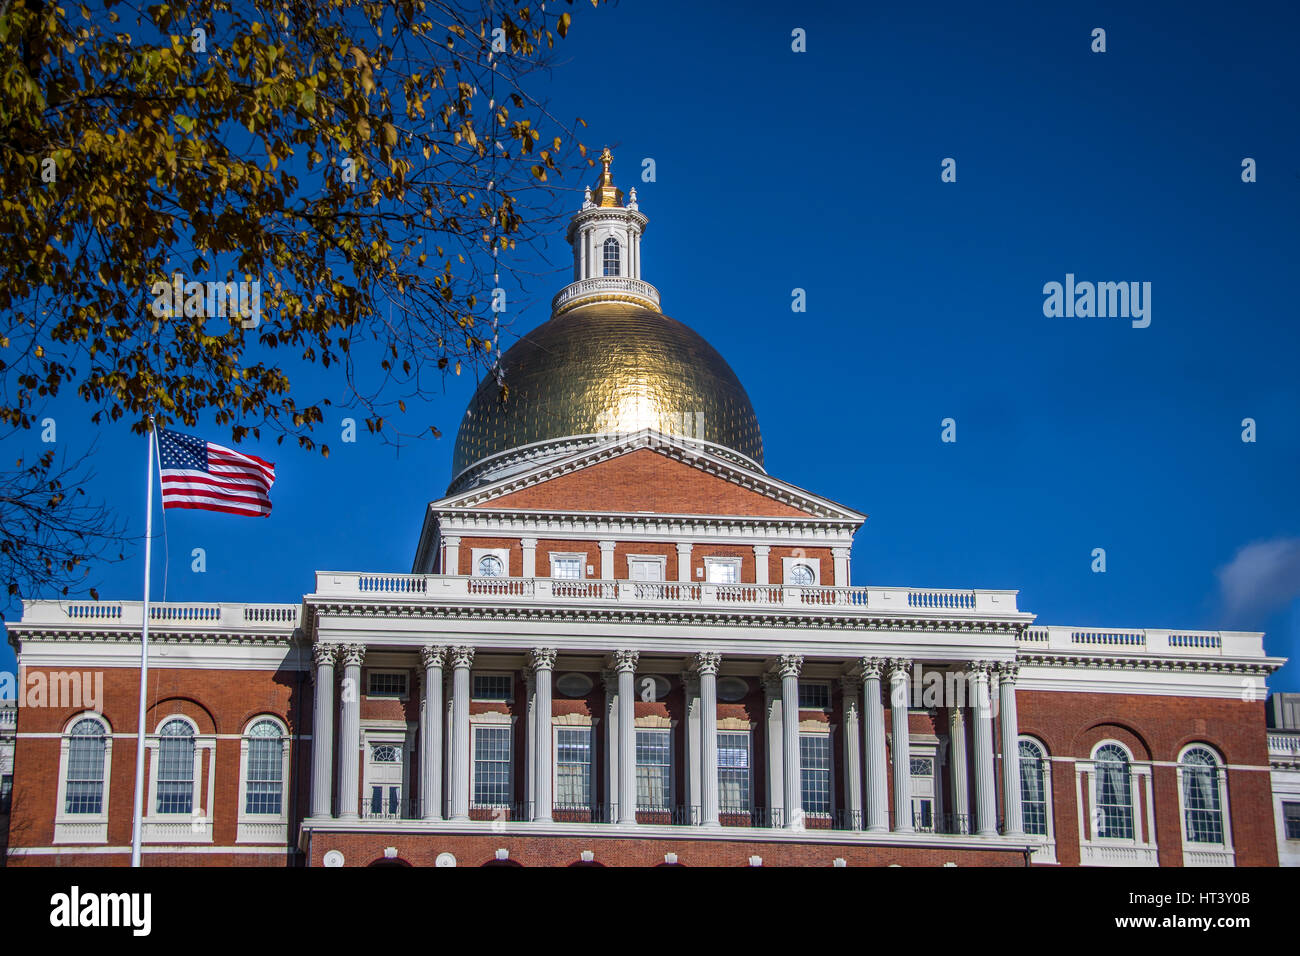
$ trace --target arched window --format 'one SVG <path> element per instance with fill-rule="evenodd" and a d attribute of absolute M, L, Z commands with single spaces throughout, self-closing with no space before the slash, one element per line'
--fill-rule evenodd
<path fill-rule="evenodd" d="M 620 245 L 617 239 L 613 237 L 608 237 L 603 244 L 603 276 L 620 276 Z"/>
<path fill-rule="evenodd" d="M 1095 798 L 1095 835 L 1100 838 L 1121 839 L 1135 839 L 1132 781 L 1129 755 L 1119 744 L 1107 743 L 1097 748 L 1094 756 L 1096 781 Z"/>
<path fill-rule="evenodd" d="M 247 773 L 244 812 L 248 814 L 263 814 L 280 815 L 282 806 L 283 782 L 283 752 L 284 746 L 281 728 L 274 721 L 263 719 L 256 722 L 248 731 Z"/>
<path fill-rule="evenodd" d="M 195 740 L 193 727 L 185 720 L 176 718 L 166 722 L 161 729 L 158 749 L 157 794 L 156 813 L 192 813 L 193 805 Z"/>
<path fill-rule="evenodd" d="M 478 574 L 481 576 L 502 576 L 504 573 L 504 566 L 502 561 L 496 555 L 488 555 L 481 558 L 478 563 Z"/>
<path fill-rule="evenodd" d="M 1019 742 L 1019 759 L 1021 783 L 1021 796 L 1024 833 L 1032 835 L 1047 836 L 1049 832 L 1048 825 L 1049 816 L 1048 795 L 1046 787 L 1046 761 L 1043 748 L 1033 740 L 1021 738 Z"/>
<path fill-rule="evenodd" d="M 106 745 L 105 727 L 97 718 L 85 717 L 75 723 L 69 733 L 66 769 L 64 812 L 70 814 L 99 814 L 103 812 Z"/>
<path fill-rule="evenodd" d="M 1218 760 L 1208 748 L 1194 745 L 1185 751 L 1180 762 L 1186 842 L 1224 845 L 1223 813 L 1220 789 L 1220 768 Z"/>

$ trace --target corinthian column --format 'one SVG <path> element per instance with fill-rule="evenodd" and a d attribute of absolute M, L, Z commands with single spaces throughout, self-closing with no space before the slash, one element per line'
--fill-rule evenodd
<path fill-rule="evenodd" d="M 908 715 L 909 702 L 908 698 L 910 661 L 900 659 L 889 661 L 891 714 L 893 755 L 894 832 L 914 832 L 911 796 L 910 735 Z"/>
<path fill-rule="evenodd" d="M 720 653 L 708 651 L 697 654 L 694 661 L 695 669 L 699 676 L 701 721 L 702 825 L 719 826 L 719 796 L 717 750 L 717 706 L 716 683 L 720 662 Z"/>
<path fill-rule="evenodd" d="M 343 819 L 354 819 L 358 818 L 360 755 L 360 700 L 361 666 L 367 648 L 362 644 L 348 644 L 341 647 L 340 658 L 344 666 L 342 705 L 340 724 L 340 751 L 338 765 L 339 816 Z"/>
<path fill-rule="evenodd" d="M 798 679 L 803 663 L 802 655 L 782 655 L 777 662 L 782 685 L 784 774 L 783 779 L 783 795 L 785 819 L 785 827 L 789 829 L 803 829 L 804 823 L 800 782 L 799 707 Z"/>
<path fill-rule="evenodd" d="M 1018 836 L 1023 833 L 1019 763 L 1018 724 L 1015 690 L 1015 683 L 1018 672 L 1017 663 L 1010 662 L 999 665 L 999 678 L 1000 711 L 1002 746 L 1002 770 L 1004 805 L 1004 835 Z"/>
<path fill-rule="evenodd" d="M 954 832 L 964 834 L 970 832 L 970 820 L 968 763 L 964 710 L 958 706 L 952 706 L 949 710 L 949 738 L 952 773 L 954 828 Z"/>
<path fill-rule="evenodd" d="M 536 730 L 533 792 L 535 804 L 533 819 L 540 822 L 549 822 L 552 818 L 552 676 L 557 654 L 556 648 L 535 648 L 530 652 L 529 661 L 535 680 L 534 696 L 536 713 Z"/>
<path fill-rule="evenodd" d="M 337 652 L 336 645 L 317 643 L 312 648 L 315 667 L 315 693 L 313 714 L 312 765 L 312 791 L 311 816 L 318 818 L 331 816 L 333 763 L 333 724 L 335 701 L 334 664 Z"/>
<path fill-rule="evenodd" d="M 994 782 L 990 684 L 990 668 L 986 662 L 973 662 L 968 666 L 971 674 L 970 683 L 973 696 L 975 789 L 976 793 L 976 832 L 982 836 L 996 835 L 996 790 Z"/>
<path fill-rule="evenodd" d="M 451 660 L 453 668 L 451 770 L 450 774 L 452 821 L 468 821 L 470 801 L 469 753 L 470 749 L 469 706 L 471 668 L 475 652 L 473 647 L 459 646 L 451 650 Z"/>
<path fill-rule="evenodd" d="M 885 734 L 881 685 L 881 679 L 885 664 L 885 660 L 864 658 L 860 661 L 863 672 L 863 695 L 866 745 L 865 754 L 867 829 L 871 832 L 884 832 L 888 830 L 888 800 Z"/>
<path fill-rule="evenodd" d="M 639 654 L 634 650 L 619 650 L 614 653 L 614 667 L 618 676 L 618 730 L 619 734 L 618 819 L 619 824 L 636 824 L 635 728 L 635 688 L 634 676 Z"/>
<path fill-rule="evenodd" d="M 421 648 L 421 660 L 424 667 L 424 725 L 421 729 L 420 785 L 422 816 L 425 820 L 442 819 L 442 773 L 443 757 L 442 750 L 443 728 L 443 667 L 446 655 L 445 647 L 427 645 Z"/>
<path fill-rule="evenodd" d="M 862 808 L 860 715 L 859 681 L 850 677 L 843 677 L 841 681 L 841 694 L 844 716 L 845 778 L 845 798 L 851 829 L 858 830 L 863 827 Z"/>

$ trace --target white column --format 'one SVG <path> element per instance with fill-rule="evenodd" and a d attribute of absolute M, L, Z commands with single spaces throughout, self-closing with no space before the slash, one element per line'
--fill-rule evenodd
<path fill-rule="evenodd" d="M 703 802 L 702 775 L 702 725 L 699 676 L 695 671 L 687 669 L 681 673 L 685 700 L 685 722 L 683 766 L 686 775 L 684 791 L 687 804 L 687 821 L 692 825 L 698 825 Z"/>
<path fill-rule="evenodd" d="M 863 826 L 862 803 L 860 717 L 860 692 L 858 679 L 844 676 L 840 682 L 844 719 L 843 735 L 845 752 L 844 757 L 845 800 L 851 829 L 860 830 Z"/>
<path fill-rule="evenodd" d="M 911 661 L 898 659 L 889 662 L 893 770 L 894 832 L 914 832 L 913 822 L 910 765 L 910 733 L 908 716 L 909 700 L 909 672 Z"/>
<path fill-rule="evenodd" d="M 521 538 L 522 556 L 522 576 L 525 578 L 531 578 L 536 577 L 536 547 L 538 542 L 536 538 Z"/>
<path fill-rule="evenodd" d="M 460 574 L 459 555 L 460 536 L 451 536 L 444 538 L 445 558 L 445 565 L 441 570 L 443 574 L 456 575 Z"/>
<path fill-rule="evenodd" d="M 778 675 L 768 674 L 763 677 L 766 725 L 767 802 L 769 813 L 768 826 L 780 826 L 783 819 L 784 799 L 784 770 L 783 711 L 781 681 Z"/>
<path fill-rule="evenodd" d="M 1018 734 L 1018 720 L 1016 704 L 1015 685 L 1018 669 L 1014 661 L 999 665 L 1000 724 L 1002 743 L 1002 769 L 1004 820 L 1003 833 L 1008 836 L 1020 836 L 1023 832 L 1020 781 Z"/>
<path fill-rule="evenodd" d="M 442 819 L 442 808 L 443 674 L 443 666 L 446 654 L 445 648 L 427 644 L 421 650 L 421 659 L 424 666 L 424 694 L 423 709 L 424 725 L 421 731 L 421 776 L 420 795 L 423 820 Z"/>
<path fill-rule="evenodd" d="M 975 789 L 976 793 L 976 832 L 982 836 L 996 835 L 996 792 L 993 767 L 993 750 L 989 677 L 989 664 L 982 662 L 973 662 L 969 666 L 973 699 Z"/>
<path fill-rule="evenodd" d="M 452 718 L 452 744 L 450 782 L 451 790 L 451 819 L 458 822 L 469 821 L 470 793 L 470 748 L 469 699 L 471 691 L 471 670 L 475 652 L 473 647 L 459 646 L 452 649 L 451 658 L 453 669 Z"/>
<path fill-rule="evenodd" d="M 313 658 L 315 665 L 315 694 L 313 711 L 312 742 L 312 790 L 311 815 L 315 818 L 331 817 L 333 765 L 333 736 L 335 697 L 334 664 L 337 651 L 334 645 L 318 643 L 313 646 Z"/>
<path fill-rule="evenodd" d="M 755 583 L 761 585 L 766 585 L 770 583 L 769 567 L 770 545 L 754 545 L 753 549 L 755 557 L 755 568 L 756 572 Z"/>
<path fill-rule="evenodd" d="M 964 834 L 970 832 L 969 777 L 964 711 L 961 707 L 954 706 L 949 709 L 949 738 L 952 785 L 952 801 L 954 817 L 954 832 Z"/>
<path fill-rule="evenodd" d="M 453 792 L 452 769 L 454 746 L 454 676 L 446 671 L 444 666 L 443 749 L 443 798 L 442 815 L 444 819 L 450 819 L 452 815 L 452 798 Z"/>
<path fill-rule="evenodd" d="M 720 661 L 720 653 L 707 651 L 696 655 L 694 661 L 700 684 L 702 808 L 702 826 L 719 826 L 719 805 L 717 737 L 717 707 L 716 682 Z"/>
<path fill-rule="evenodd" d="M 633 650 L 619 650 L 614 653 L 614 667 L 618 675 L 618 722 L 619 744 L 618 805 L 618 824 L 636 824 L 635 730 L 635 692 L 634 677 L 639 652 Z"/>
<path fill-rule="evenodd" d="M 535 775 L 533 788 L 535 805 L 533 819 L 539 822 L 549 822 L 552 818 L 552 676 L 557 654 L 556 648 L 535 648 L 530 652 L 529 662 L 535 678 L 535 694 L 536 726 L 534 771 Z"/>
<path fill-rule="evenodd" d="M 530 819 L 535 800 L 537 733 L 536 679 L 532 670 L 525 666 L 524 675 L 526 702 L 525 758 L 524 789 L 524 819 Z"/>
<path fill-rule="evenodd" d="M 788 829 L 803 829 L 804 825 L 800 783 L 799 708 L 798 679 L 804 658 L 800 655 L 781 655 L 778 661 L 779 673 L 782 681 L 783 741 L 784 762 L 783 783 L 784 827 Z"/>
<path fill-rule="evenodd" d="M 613 580 L 615 576 L 614 558 L 615 558 L 615 541 L 599 541 L 598 544 L 601 554 L 600 567 L 602 580 Z"/>
<path fill-rule="evenodd" d="M 881 659 L 864 658 L 861 662 L 863 670 L 863 695 L 865 723 L 865 754 L 867 829 L 872 832 L 888 832 L 888 799 L 885 733 L 881 683 L 885 662 Z"/>
<path fill-rule="evenodd" d="M 677 580 L 680 582 L 687 582 L 691 580 L 691 557 L 692 545 L 689 543 L 677 543 L 676 547 L 678 559 L 678 567 Z"/>
<path fill-rule="evenodd" d="M 850 548 L 833 548 L 832 552 L 834 567 L 835 587 L 848 587 L 850 583 Z"/>
<path fill-rule="evenodd" d="M 605 754 L 603 779 L 605 786 L 605 822 L 613 822 L 616 818 L 618 804 L 619 772 L 619 728 L 618 677 L 617 672 L 611 669 L 604 669 L 601 674 L 605 693 Z"/>
<path fill-rule="evenodd" d="M 339 817 L 343 819 L 356 819 L 358 815 L 360 778 L 360 713 L 361 665 L 366 649 L 363 644 L 348 644 L 341 647 L 340 656 L 344 669 L 341 716 L 340 720 L 338 773 Z"/>

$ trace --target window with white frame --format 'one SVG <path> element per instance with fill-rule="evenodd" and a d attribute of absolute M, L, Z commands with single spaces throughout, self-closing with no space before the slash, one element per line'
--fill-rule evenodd
<path fill-rule="evenodd" d="M 256 722 L 247 732 L 248 741 L 244 809 L 245 814 L 281 815 L 283 804 L 284 766 L 286 756 L 282 729 L 275 721 L 263 719 Z"/>
<path fill-rule="evenodd" d="M 582 579 L 585 560 L 586 555 L 576 554 L 554 554 L 550 555 L 551 575 L 552 579 L 573 580 Z"/>
<path fill-rule="evenodd" d="M 83 717 L 74 724 L 68 734 L 63 813 L 68 814 L 103 814 L 105 800 L 105 766 L 107 750 L 107 737 L 104 723 L 95 717 Z"/>
<path fill-rule="evenodd" d="M 831 811 L 831 750 L 829 733 L 809 733 L 799 735 L 801 795 L 801 805 L 805 816 L 828 816 Z"/>
<path fill-rule="evenodd" d="M 751 741 L 749 732 L 718 732 L 717 737 L 719 799 L 719 810 L 724 813 L 746 813 L 750 812 L 751 774 Z"/>
<path fill-rule="evenodd" d="M 1284 802 L 1282 806 L 1285 837 L 1288 840 L 1300 840 L 1300 802 Z"/>
<path fill-rule="evenodd" d="M 1187 843 L 1222 845 L 1226 843 L 1225 837 L 1222 790 L 1223 776 L 1218 759 L 1207 746 L 1191 746 L 1185 750 L 1180 759 L 1181 796 L 1184 819 L 1184 836 Z"/>
<path fill-rule="evenodd" d="M 157 752 L 156 799 L 155 812 L 159 814 L 189 814 L 193 813 L 195 754 L 195 731 L 188 721 L 175 718 L 166 722 L 160 730 Z"/>
<path fill-rule="evenodd" d="M 602 245 L 603 269 L 603 276 L 620 276 L 620 243 L 615 237 L 608 237 Z"/>
<path fill-rule="evenodd" d="M 1047 837 L 1049 833 L 1049 796 L 1047 790 L 1047 769 L 1046 756 L 1042 747 L 1034 740 L 1021 738 L 1019 742 L 1019 757 L 1023 830 L 1026 834 Z"/>
<path fill-rule="evenodd" d="M 389 698 L 405 698 L 408 694 L 408 673 L 404 671 L 382 671 L 370 670 L 368 674 L 368 681 L 367 696 L 374 698 L 384 697 Z"/>
<path fill-rule="evenodd" d="M 592 731 L 590 727 L 560 727 L 555 729 L 555 805 L 557 809 L 585 809 L 591 806 Z"/>
<path fill-rule="evenodd" d="M 513 677 L 509 674 L 474 673 L 473 680 L 472 699 L 480 701 L 510 702 L 513 697 Z"/>
<path fill-rule="evenodd" d="M 740 582 L 741 558 L 705 557 L 706 577 L 708 582 L 718 584 L 735 584 Z"/>
<path fill-rule="evenodd" d="M 506 572 L 504 563 L 500 557 L 494 554 L 488 554 L 479 558 L 476 567 L 476 575 L 486 577 L 495 577 L 504 576 Z"/>
<path fill-rule="evenodd" d="M 637 729 L 636 735 L 637 808 L 643 810 L 667 810 L 670 804 L 671 790 L 671 738 L 669 729 Z M 719 771 L 721 776 L 721 762 Z"/>
<path fill-rule="evenodd" d="M 917 830 L 931 832 L 935 830 L 937 788 L 936 783 L 936 757 L 928 755 L 922 756 L 913 755 L 909 757 L 912 800 L 913 825 Z"/>
<path fill-rule="evenodd" d="M 367 786 L 366 809 L 369 816 L 400 817 L 402 812 L 402 796 L 404 776 L 404 746 L 401 740 L 376 740 L 368 737 L 368 761 L 366 771 L 366 782 Z"/>
<path fill-rule="evenodd" d="M 812 710 L 829 711 L 831 704 L 831 689 L 829 683 L 813 681 L 799 681 L 798 686 L 798 705 L 800 710 Z"/>
<path fill-rule="evenodd" d="M 628 557 L 629 569 L 629 579 L 635 582 L 662 582 L 665 578 L 666 556 L 638 556 L 634 555 Z"/>
<path fill-rule="evenodd" d="M 473 804 L 478 807 L 508 806 L 511 802 L 512 728 L 510 724 L 481 724 L 474 726 L 473 747 Z"/>
<path fill-rule="evenodd" d="M 1094 805 L 1095 834 L 1098 838 L 1134 840 L 1135 836 L 1132 775 L 1129 755 L 1123 747 L 1114 743 L 1105 743 L 1097 748 L 1094 755 L 1095 800 Z"/>

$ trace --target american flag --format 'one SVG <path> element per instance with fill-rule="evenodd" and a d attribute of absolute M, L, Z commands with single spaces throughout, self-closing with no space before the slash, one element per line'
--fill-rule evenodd
<path fill-rule="evenodd" d="M 196 437 L 164 429 L 160 432 L 159 441 L 163 507 L 199 509 L 253 516 L 267 516 L 271 513 L 270 491 L 275 479 L 275 465 L 258 457 L 233 450 Z"/>

